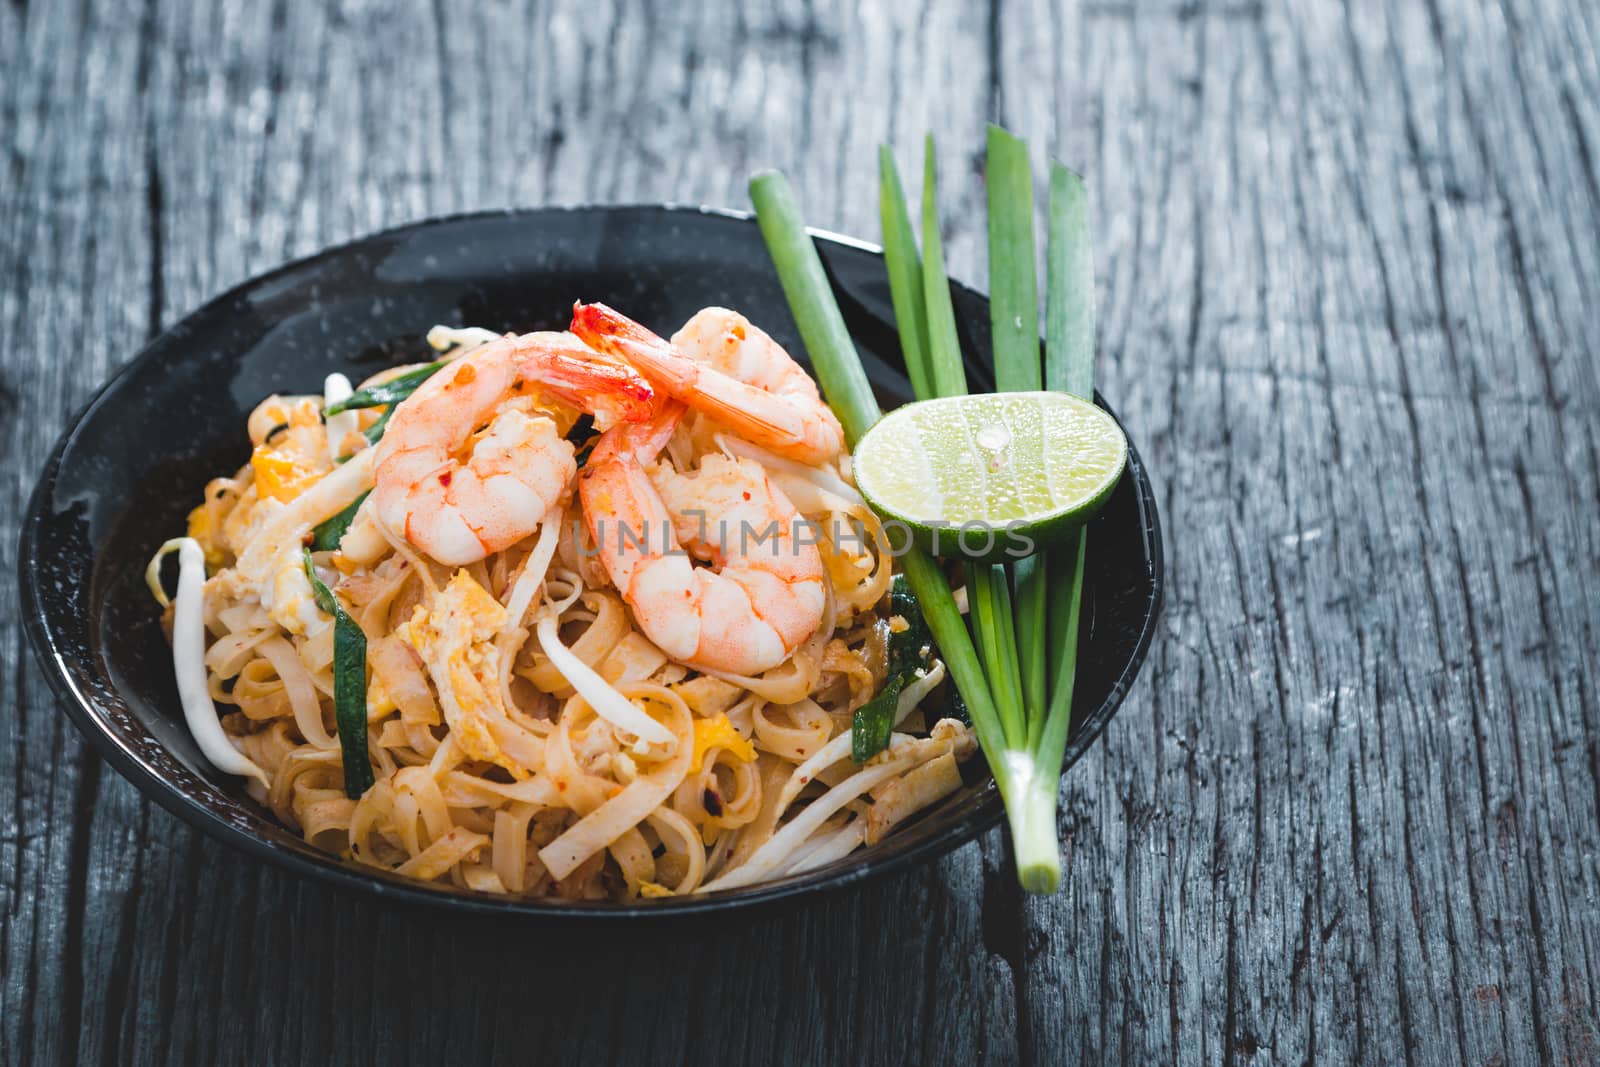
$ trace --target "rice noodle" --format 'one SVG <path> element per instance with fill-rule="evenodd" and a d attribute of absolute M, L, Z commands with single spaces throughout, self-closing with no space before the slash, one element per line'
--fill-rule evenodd
<path fill-rule="evenodd" d="M 862 844 L 865 832 L 864 820 L 857 818 L 838 830 L 814 839 L 804 848 L 798 851 L 782 872 L 786 875 L 793 875 L 824 866 L 847 855 Z"/>
<path fill-rule="evenodd" d="M 842 733 L 797 766 L 779 796 L 778 805 L 780 812 L 786 808 L 809 782 L 816 779 L 822 770 L 849 756 L 851 749 L 851 735 Z M 931 670 L 924 673 L 903 689 L 897 699 L 893 725 L 898 726 L 930 691 L 936 688 L 946 675 L 943 662 L 936 662 Z"/>
<path fill-rule="evenodd" d="M 642 741 L 667 745 L 675 740 L 672 732 L 648 716 L 567 649 L 561 642 L 557 633 L 555 616 L 548 614 L 539 620 L 536 631 L 542 649 L 563 676 L 602 718 L 638 737 Z"/>
<path fill-rule="evenodd" d="M 314 846 L 402 876 L 498 895 L 624 900 L 720 890 L 817 869 L 866 844 L 960 784 L 955 762 L 973 749 L 964 727 L 943 720 L 925 737 L 915 710 L 945 678 L 938 663 L 900 692 L 889 750 L 864 765 L 851 764 L 851 713 L 881 689 L 888 667 L 883 625 L 892 566 L 881 525 L 852 483 L 847 454 L 814 466 L 783 459 L 699 416 L 683 420 L 660 459 L 687 477 L 709 455 L 756 462 L 817 530 L 824 580 L 820 625 L 778 665 L 754 677 L 702 670 L 674 660 L 644 632 L 596 555 L 573 483 L 523 540 L 461 568 L 438 565 L 361 505 L 333 549 L 316 551 L 313 565 L 366 637 L 367 756 L 375 782 L 357 798 L 345 795 L 345 750 L 334 726 L 340 664 L 336 630 L 311 593 L 303 550 L 313 531 L 373 486 L 377 452 L 358 436 L 381 416 L 375 408 L 324 417 L 324 409 L 350 394 L 350 381 L 330 373 L 319 395 L 268 397 L 246 420 L 256 462 L 210 482 L 189 521 L 193 537 L 168 542 L 146 573 L 159 603 L 161 555 L 178 552 L 180 577 L 172 618 L 174 663 L 186 720 L 204 757 L 223 772 L 249 777 L 249 791 Z M 452 360 L 501 335 L 485 329 L 437 327 L 427 340 Z M 515 404 L 570 424 L 570 409 L 524 389 Z M 373 375 L 363 389 L 422 365 L 413 364 Z"/>
<path fill-rule="evenodd" d="M 559 881 L 590 856 L 657 809 L 677 785 L 687 770 L 692 747 L 693 719 L 682 700 L 675 698 L 668 706 L 674 714 L 674 730 L 667 733 L 678 738 L 677 751 L 657 767 L 628 785 L 618 794 L 587 815 L 554 842 L 539 851 L 539 859 Z"/>
<path fill-rule="evenodd" d="M 781 870 L 784 860 L 831 816 L 851 801 L 864 794 L 879 783 L 905 771 L 914 764 L 908 760 L 894 760 L 862 769 L 812 802 L 751 855 L 743 864 L 714 881 L 701 887 L 702 891 L 737 888 L 771 876 Z"/>

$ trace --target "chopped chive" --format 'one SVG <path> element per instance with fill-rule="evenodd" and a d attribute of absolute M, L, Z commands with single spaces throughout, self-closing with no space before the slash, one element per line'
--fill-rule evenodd
<path fill-rule="evenodd" d="M 359 798 L 374 784 L 374 778 L 368 756 L 366 639 L 364 632 L 348 613 L 316 572 L 310 551 L 304 551 L 303 566 L 318 607 L 334 618 L 334 690 L 337 730 L 340 742 L 346 793 L 351 799 Z"/>
<path fill-rule="evenodd" d="M 888 654 L 890 670 L 903 673 L 927 666 L 928 648 L 931 638 L 920 605 L 910 588 L 908 579 L 902 574 L 893 576 L 891 583 L 891 615 L 900 617 L 905 623 L 904 629 L 890 636 L 888 644 Z"/>
<path fill-rule="evenodd" d="M 919 607 L 904 574 L 896 574 L 891 583 L 891 614 L 903 621 L 904 627 L 898 631 L 891 631 L 887 638 L 887 672 L 885 684 L 878 694 L 854 713 L 852 724 L 852 761 L 864 763 L 887 746 L 891 738 L 900 694 L 929 664 L 931 638 Z"/>
<path fill-rule="evenodd" d="M 324 415 L 334 415 L 345 411 L 395 404 L 409 396 L 426 380 L 447 364 L 449 360 L 439 360 L 408 371 L 387 380 L 359 390 L 344 400 L 328 406 L 324 411 Z"/>
<path fill-rule="evenodd" d="M 851 744 L 851 760 L 857 764 L 864 763 L 885 749 L 891 739 L 899 695 L 904 687 L 905 678 L 899 675 L 891 675 L 874 697 L 854 712 L 852 719 Z"/>
<path fill-rule="evenodd" d="M 313 529 L 312 551 L 336 551 L 361 505 L 370 494 L 370 489 L 360 495 L 345 508 Z"/>
<path fill-rule="evenodd" d="M 937 167 L 932 136 L 928 135 L 925 146 L 924 183 L 922 197 L 923 283 L 926 310 L 929 377 L 934 396 L 955 396 L 967 394 L 968 389 L 945 266 L 937 210 Z"/>
<path fill-rule="evenodd" d="M 384 436 L 387 426 L 400 402 L 412 395 L 420 385 L 450 361 L 440 360 L 414 369 L 383 382 L 355 392 L 348 398 L 325 409 L 324 416 L 337 414 L 347 410 L 364 409 L 381 406 L 385 408 L 376 421 L 361 432 L 370 445 L 375 445 Z M 347 462 L 350 456 L 339 457 L 338 463 Z"/>
<path fill-rule="evenodd" d="M 398 402 L 385 408 L 374 423 L 361 432 L 370 444 L 375 445 L 381 440 L 386 431 L 387 424 L 392 418 L 398 406 Z"/>
<path fill-rule="evenodd" d="M 925 296 L 922 286 L 922 264 L 912 229 L 901 181 L 891 148 L 884 144 L 880 149 L 880 211 L 884 252 L 896 322 L 905 363 L 915 396 L 920 399 L 933 396 L 927 350 Z"/>

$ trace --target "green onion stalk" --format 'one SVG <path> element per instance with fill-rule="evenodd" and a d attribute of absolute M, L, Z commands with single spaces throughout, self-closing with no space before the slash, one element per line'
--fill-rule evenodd
<path fill-rule="evenodd" d="M 839 419 L 852 446 L 882 415 L 790 188 L 782 173 L 766 172 L 751 179 L 750 191 L 762 232 L 823 391 Z M 941 566 L 923 551 L 913 547 L 899 560 L 934 640 L 967 705 L 980 744 L 988 752 L 1003 751 L 1003 735 L 977 652 Z M 991 768 L 1003 793 L 1010 788 L 1010 770 L 1002 763 Z"/>
<path fill-rule="evenodd" d="M 973 563 L 966 568 L 970 628 L 959 610 L 944 569 L 921 549 L 911 548 L 899 562 L 931 634 L 963 699 L 1007 810 L 1019 881 L 1031 893 L 1058 889 L 1062 872 L 1056 822 L 1059 777 L 1070 725 L 1086 537 L 1079 531 L 1062 544 L 1010 566 Z M 1040 359 L 1032 184 L 1026 143 L 995 126 L 988 137 L 988 192 L 992 330 L 997 388 L 1004 391 L 1061 390 L 1092 399 L 1093 323 L 1092 265 L 1083 182 L 1059 164 L 1051 168 L 1047 262 L 1047 345 Z M 880 149 L 880 201 L 885 261 L 907 372 L 918 399 L 966 394 L 967 386 L 938 226 L 936 164 L 931 136 L 925 145 L 920 255 L 893 153 L 886 145 Z M 820 383 L 853 446 L 881 414 L 790 188 L 781 174 L 768 172 L 752 179 L 750 190 L 760 226 Z M 859 760 L 882 746 L 887 734 L 871 716 L 860 718 L 852 749 Z"/>

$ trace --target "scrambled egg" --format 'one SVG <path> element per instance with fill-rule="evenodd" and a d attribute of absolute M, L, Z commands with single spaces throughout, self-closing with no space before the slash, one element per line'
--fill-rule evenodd
<path fill-rule="evenodd" d="M 712 718 L 695 719 L 690 773 L 698 772 L 702 767 L 706 753 L 715 748 L 725 749 L 736 758 L 744 762 L 750 762 L 756 759 L 756 752 L 751 742 L 739 734 L 725 714 L 720 714 Z"/>
<path fill-rule="evenodd" d="M 369 670 L 369 681 L 367 693 L 368 713 L 369 721 L 378 721 L 397 710 L 398 708 L 375 670 Z"/>
<path fill-rule="evenodd" d="M 221 568 L 225 561 L 225 556 L 215 541 L 210 512 L 206 504 L 202 504 L 190 512 L 187 519 L 187 536 L 193 539 L 201 546 L 207 566 L 213 572 Z"/>
<path fill-rule="evenodd" d="M 254 448 L 250 462 L 259 499 L 287 503 L 302 493 L 327 473 L 331 465 L 326 449 L 319 404 L 312 398 L 302 398 L 292 405 L 264 403 L 259 410 L 264 418 L 281 418 L 281 423 L 264 434 Z"/>
<path fill-rule="evenodd" d="M 311 634 L 328 623 L 316 602 L 315 595 L 304 569 L 303 556 L 296 546 L 290 545 L 275 556 L 275 570 L 261 599 L 270 617 L 291 634 Z"/>
<path fill-rule="evenodd" d="M 223 524 L 224 540 L 241 553 L 265 524 L 334 469 L 327 452 L 320 411 L 320 398 L 304 397 L 298 399 L 274 397 L 260 404 L 250 417 L 251 438 L 256 442 L 250 461 L 253 482 Z M 325 624 L 303 570 L 303 558 L 298 544 L 283 544 L 273 558 L 273 571 L 261 593 L 261 601 L 271 617 L 292 634 L 312 633 Z M 191 531 L 198 525 L 207 536 L 195 536 L 202 546 L 210 546 L 215 535 L 206 516 L 190 515 Z"/>
<path fill-rule="evenodd" d="M 294 453 L 264 444 L 253 449 L 251 465 L 260 497 L 286 503 L 293 500 L 325 473 L 308 466 Z"/>
<path fill-rule="evenodd" d="M 506 718 L 500 699 L 498 652 L 492 642 L 507 621 L 507 610 L 464 570 L 459 570 L 435 599 L 432 611 L 420 604 L 410 620 L 399 629 L 403 639 L 422 657 L 439 692 L 440 701 L 455 744 L 467 756 L 504 766 L 520 779 L 528 772 L 502 752 L 491 730 L 490 721 Z"/>

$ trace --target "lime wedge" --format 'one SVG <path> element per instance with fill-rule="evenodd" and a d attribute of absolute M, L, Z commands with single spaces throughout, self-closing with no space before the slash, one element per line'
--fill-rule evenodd
<path fill-rule="evenodd" d="M 870 504 L 884 517 L 905 523 L 918 543 L 937 554 L 999 561 L 1022 556 L 1066 537 L 1102 507 L 1121 476 L 1127 457 L 1126 438 L 1112 416 L 1089 402 L 1058 392 L 1015 392 L 946 397 L 906 405 L 884 416 L 857 443 L 852 464 L 857 485 Z"/>

